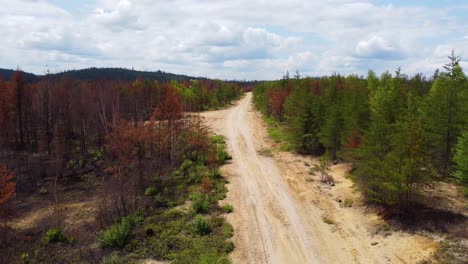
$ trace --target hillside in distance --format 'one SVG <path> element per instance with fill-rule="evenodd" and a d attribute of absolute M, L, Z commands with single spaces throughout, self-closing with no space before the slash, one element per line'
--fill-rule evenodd
<path fill-rule="evenodd" d="M 140 71 L 122 68 L 99 68 L 93 67 L 79 70 L 70 70 L 58 73 L 48 74 L 48 76 L 55 78 L 60 78 L 64 77 L 76 80 L 90 81 L 101 80 L 110 80 L 133 81 L 139 78 L 162 81 L 162 82 L 174 80 L 180 81 L 198 79 L 208 79 L 201 77 L 194 77 L 186 75 L 168 73 L 160 70 L 156 71 Z M 14 74 L 16 70 L 0 69 L 0 76 L 5 80 L 10 80 Z M 25 78 L 32 80 L 36 80 L 47 75 L 38 75 L 31 73 L 25 73 Z"/>

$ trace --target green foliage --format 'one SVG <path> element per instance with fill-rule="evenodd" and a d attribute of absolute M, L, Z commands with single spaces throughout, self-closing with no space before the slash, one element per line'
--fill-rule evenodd
<path fill-rule="evenodd" d="M 220 135 L 213 135 L 211 139 L 214 144 L 225 144 L 225 140 L 224 136 Z"/>
<path fill-rule="evenodd" d="M 216 157 L 219 162 L 223 163 L 227 161 L 227 160 L 231 160 L 232 158 L 227 152 L 224 145 L 217 145 L 216 150 Z"/>
<path fill-rule="evenodd" d="M 84 160 L 82 159 L 77 160 L 71 159 L 73 160 L 69 160 L 66 165 L 67 169 L 72 170 L 83 168 L 84 164 Z"/>
<path fill-rule="evenodd" d="M 325 181 L 331 169 L 331 162 L 326 157 L 322 157 L 319 161 L 319 164 L 314 164 L 310 170 L 311 173 L 315 174 L 319 174 L 320 178 L 321 181 Z"/>
<path fill-rule="evenodd" d="M 453 158 L 453 162 L 454 161 L 456 165 L 456 169 L 455 176 L 465 187 L 465 189 L 468 185 L 468 132 L 464 132 L 458 139 L 458 142 L 455 148 L 455 154 Z"/>
<path fill-rule="evenodd" d="M 231 253 L 234 249 L 235 247 L 233 243 L 232 242 L 228 242 L 225 247 L 225 252 L 227 253 Z"/>
<path fill-rule="evenodd" d="M 191 194 L 192 205 L 191 203 L 191 208 L 194 213 L 199 214 L 207 213 L 210 207 L 210 203 L 209 198 L 208 196 L 198 192 Z"/>
<path fill-rule="evenodd" d="M 232 205 L 231 204 L 227 204 L 223 206 L 223 211 L 226 213 L 232 213 L 234 209 Z"/>
<path fill-rule="evenodd" d="M 91 150 L 92 157 L 93 155 L 93 160 L 96 161 L 102 160 L 102 159 L 104 155 L 104 149 L 103 148 L 101 149 L 96 150 L 92 151 Z"/>
<path fill-rule="evenodd" d="M 222 233 L 224 237 L 228 238 L 232 237 L 234 232 L 233 229 L 232 225 L 228 223 L 224 223 L 222 230 Z"/>
<path fill-rule="evenodd" d="M 194 232 L 199 235 L 206 235 L 212 232 L 210 225 L 209 224 L 209 223 L 204 216 L 200 215 L 196 215 L 195 219 L 194 220 Z"/>
<path fill-rule="evenodd" d="M 119 221 L 103 232 L 102 239 L 101 241 L 103 246 L 109 247 L 113 247 L 122 248 L 130 241 L 131 237 L 132 230 L 137 223 L 141 223 L 143 220 L 143 216 L 140 214 L 135 214 L 135 215 L 124 217 Z"/>
<path fill-rule="evenodd" d="M 284 132 L 282 127 L 272 118 L 267 117 L 265 120 L 268 126 L 268 132 L 270 136 L 276 143 L 283 142 L 286 140 L 286 136 Z"/>
<path fill-rule="evenodd" d="M 406 103 L 402 103 L 400 98 L 394 99 L 396 92 L 391 89 L 396 89 L 395 81 L 390 80 L 390 75 L 383 75 L 383 85 L 390 85 L 383 90 L 378 86 L 371 97 L 371 124 L 364 136 L 365 145 L 361 147 L 356 155 L 356 170 L 354 174 L 359 186 L 369 200 L 388 205 L 397 205 L 403 208 L 407 208 L 415 192 L 433 179 L 433 174 L 427 149 L 427 134 L 423 128 L 422 102 L 419 98 L 409 94 L 406 98 Z M 398 101 L 403 112 L 399 115 L 395 114 L 391 106 Z M 390 102 L 387 97 L 393 98 Z"/>
<path fill-rule="evenodd" d="M 145 195 L 148 196 L 153 196 L 157 194 L 158 192 L 158 190 L 154 187 L 151 186 L 149 187 L 145 190 Z"/>
<path fill-rule="evenodd" d="M 227 160 L 231 160 L 232 158 L 226 150 L 225 140 L 223 136 L 219 135 L 216 135 L 212 137 L 211 140 L 216 147 L 216 157 L 218 161 L 222 164 L 226 162 Z"/>
<path fill-rule="evenodd" d="M 50 244 L 53 243 L 63 242 L 67 241 L 67 240 L 63 232 L 60 228 L 51 228 L 53 229 L 49 229 L 46 234 L 46 242 Z"/>
<path fill-rule="evenodd" d="M 456 57 L 452 54 L 451 61 L 447 68 L 448 72 L 442 73 L 434 82 L 431 88 L 429 95 L 426 100 L 426 127 L 430 136 L 430 150 L 434 161 L 439 172 L 446 177 L 453 173 L 453 167 L 452 158 L 454 154 L 454 147 L 459 136 L 468 123 L 468 82 L 466 77 L 457 61 Z"/>
<path fill-rule="evenodd" d="M 255 105 L 263 114 L 268 127 L 270 136 L 277 142 L 286 142 L 288 148 L 307 154 L 322 155 L 326 152 L 331 160 L 345 160 L 353 164 L 352 178 L 369 201 L 405 209 L 410 207 L 417 193 L 434 180 L 446 178 L 450 175 L 454 176 L 462 182 L 466 182 L 465 149 L 462 133 L 468 127 L 468 81 L 459 63 L 461 59 L 452 53 L 445 68 L 446 72 L 437 75 L 434 80 L 426 80 L 420 73 L 411 78 L 401 73 L 399 69 L 393 74 L 386 72 L 379 77 L 371 70 L 367 77 L 333 75 L 329 77 L 294 79 L 284 78 L 279 81 L 265 82 L 256 86 L 253 91 L 253 100 Z M 321 170 L 317 166 L 311 169 L 311 174 Z M 322 179 L 327 175 L 323 171 Z"/>

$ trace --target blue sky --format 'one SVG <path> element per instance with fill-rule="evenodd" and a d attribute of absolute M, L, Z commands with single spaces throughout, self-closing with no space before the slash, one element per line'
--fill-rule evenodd
<path fill-rule="evenodd" d="M 334 73 L 365 75 L 370 68 L 380 73 L 387 70 L 392 72 L 399 67 L 407 74 L 423 73 L 429 75 L 445 63 L 452 48 L 463 57 L 462 66 L 468 66 L 468 1 L 443 0 L 435 1 L 389 1 L 373 0 L 369 1 L 333 0 L 324 1 L 230 0 L 219 1 L 201 0 L 86 0 L 82 1 L 44 0 L 20 0 L 14 1 L 0 0 L 0 33 L 3 39 L 0 49 L 0 68 L 14 68 L 18 66 L 24 70 L 36 73 L 51 72 L 90 67 L 123 67 L 144 70 L 157 70 L 223 79 L 278 79 L 287 71 L 294 72 L 298 70 L 304 76 L 328 75 Z"/>

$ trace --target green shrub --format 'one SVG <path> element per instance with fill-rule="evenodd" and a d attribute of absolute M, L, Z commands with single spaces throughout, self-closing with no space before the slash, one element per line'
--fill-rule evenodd
<path fill-rule="evenodd" d="M 217 145 L 216 148 L 216 156 L 217 160 L 223 163 L 224 162 L 228 160 L 231 160 L 232 158 L 226 151 L 224 145 Z"/>
<path fill-rule="evenodd" d="M 156 188 L 151 186 L 152 187 L 148 187 L 145 192 L 145 195 L 148 196 L 152 196 L 156 195 L 158 191 L 157 190 Z"/>
<path fill-rule="evenodd" d="M 233 251 L 235 247 L 234 246 L 233 242 L 230 241 L 226 243 L 224 250 L 227 253 L 229 253 Z"/>
<path fill-rule="evenodd" d="M 227 238 L 228 238 L 232 237 L 234 232 L 233 229 L 232 225 L 228 223 L 224 223 L 223 225 L 222 232 L 223 236 Z"/>
<path fill-rule="evenodd" d="M 104 153 L 104 149 L 96 149 L 98 150 L 94 150 L 90 151 L 91 156 L 92 154 L 92 158 L 95 162 L 96 161 L 102 160 Z"/>
<path fill-rule="evenodd" d="M 59 228 L 53 228 L 49 230 L 48 230 L 46 234 L 46 239 L 47 243 L 53 243 L 62 242 L 66 241 L 66 237 L 64 236 L 63 231 Z"/>
<path fill-rule="evenodd" d="M 113 225 L 108 229 L 104 231 L 102 239 L 102 243 L 104 246 L 117 247 L 122 248 L 130 241 L 132 228 L 135 221 L 127 217 L 123 217 L 120 222 Z"/>
<path fill-rule="evenodd" d="M 213 169 L 211 175 L 212 178 L 215 179 L 221 179 L 222 177 L 222 175 L 218 169 Z"/>
<path fill-rule="evenodd" d="M 202 236 L 211 233 L 211 228 L 207 220 L 201 215 L 197 215 L 194 220 L 194 229 L 195 233 Z"/>
<path fill-rule="evenodd" d="M 227 204 L 223 206 L 223 210 L 225 213 L 229 213 L 233 212 L 233 206 L 231 204 Z"/>
<path fill-rule="evenodd" d="M 209 200 L 207 196 L 202 194 L 198 192 L 191 194 L 191 198 L 192 202 L 191 207 L 194 212 L 198 214 L 203 213 L 207 213 L 209 210 L 210 204 Z"/>
<path fill-rule="evenodd" d="M 85 162 L 83 159 L 73 160 L 69 160 L 66 165 L 67 169 L 73 170 L 78 169 L 84 168 Z"/>
<path fill-rule="evenodd" d="M 165 198 L 160 195 L 154 195 L 153 198 L 153 200 L 157 207 L 161 207 L 165 205 L 166 203 Z"/>

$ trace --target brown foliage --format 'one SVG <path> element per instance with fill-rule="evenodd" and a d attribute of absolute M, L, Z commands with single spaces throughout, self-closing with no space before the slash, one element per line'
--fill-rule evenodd
<path fill-rule="evenodd" d="M 0 167 L 0 214 L 7 214 L 9 210 L 10 202 L 14 197 L 16 193 L 16 183 L 12 181 L 14 176 L 13 172 L 8 171 L 5 165 L 1 166 Z"/>
<path fill-rule="evenodd" d="M 277 118 L 281 117 L 283 115 L 284 109 L 284 104 L 287 97 L 289 93 L 288 90 L 284 89 L 279 89 L 281 90 L 275 90 L 271 92 L 270 98 L 272 110 L 272 115 Z"/>
<path fill-rule="evenodd" d="M 357 129 L 353 131 L 349 138 L 347 145 L 346 144 L 347 149 L 352 150 L 358 148 L 361 144 L 361 137 L 362 137 L 360 132 Z"/>
<path fill-rule="evenodd" d="M 203 177 L 201 183 L 201 191 L 203 194 L 207 194 L 210 193 L 214 186 L 213 180 L 207 177 Z"/>

